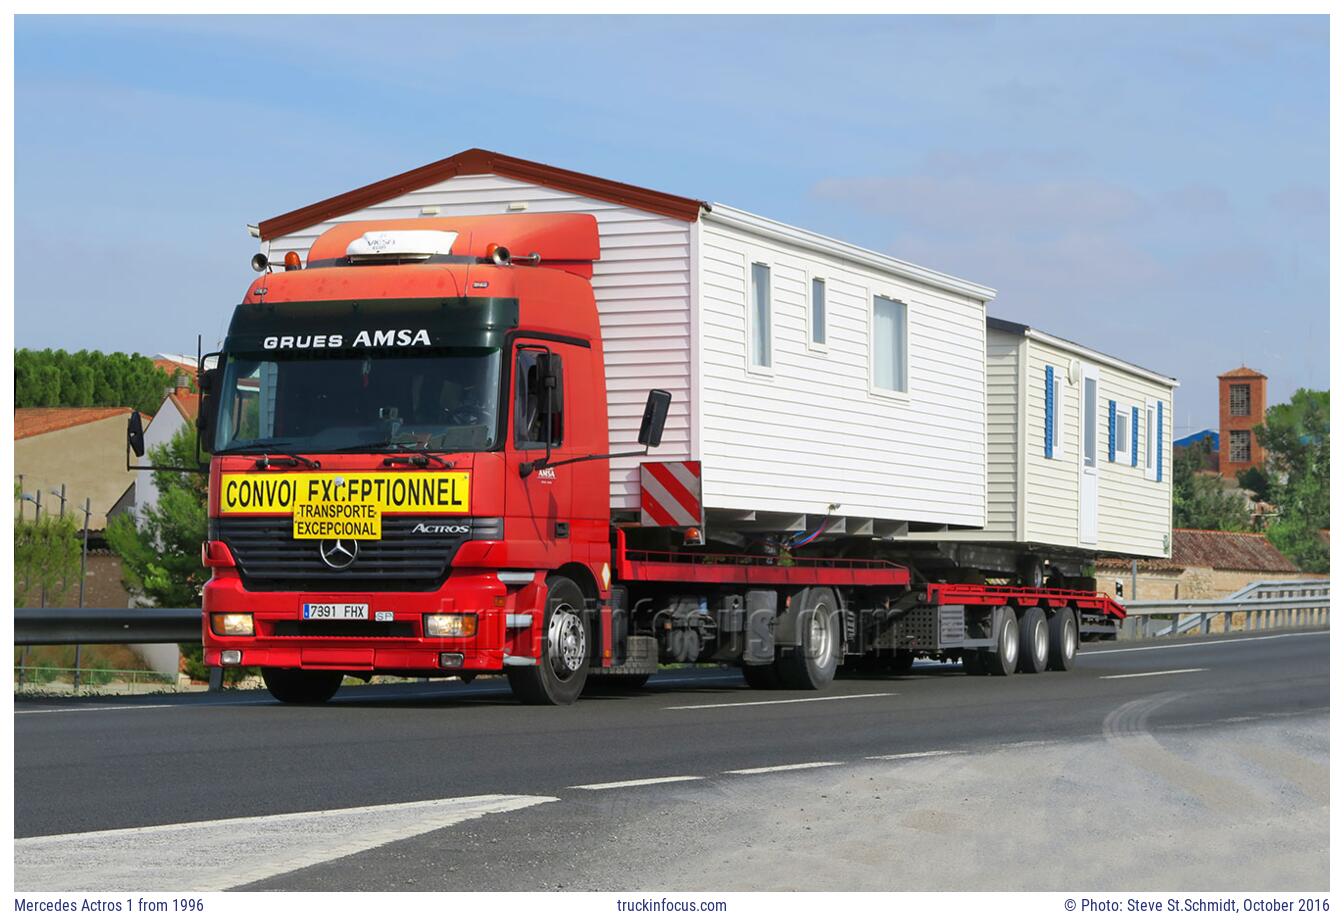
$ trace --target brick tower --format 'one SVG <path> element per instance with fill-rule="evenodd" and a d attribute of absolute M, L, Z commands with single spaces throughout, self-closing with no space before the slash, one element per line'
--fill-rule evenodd
<path fill-rule="evenodd" d="M 1219 472 L 1224 478 L 1235 479 L 1237 472 L 1256 466 L 1264 468 L 1264 452 L 1254 435 L 1253 428 L 1265 422 L 1267 376 L 1246 366 L 1219 375 Z"/>

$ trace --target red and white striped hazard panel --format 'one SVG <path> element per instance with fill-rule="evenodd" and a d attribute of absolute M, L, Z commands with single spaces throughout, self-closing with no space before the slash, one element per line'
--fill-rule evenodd
<path fill-rule="evenodd" d="M 641 505 L 641 525 L 655 527 L 702 526 L 702 513 L 701 465 L 700 461 L 678 461 L 656 462 L 642 462 L 640 469 Z"/>

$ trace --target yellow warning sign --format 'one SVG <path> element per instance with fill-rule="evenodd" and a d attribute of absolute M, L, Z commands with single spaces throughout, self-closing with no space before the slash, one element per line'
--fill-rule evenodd
<path fill-rule="evenodd" d="M 261 473 L 229 473 L 221 476 L 220 495 L 220 514 L 293 514 L 300 504 L 323 505 L 337 504 L 368 505 L 378 512 L 469 513 L 469 471 L 367 472 L 349 472 Z"/>
<path fill-rule="evenodd" d="M 294 507 L 292 535 L 294 539 L 326 540 L 331 539 L 381 540 L 381 514 L 376 505 L 365 503 L 314 503 L 302 502 Z"/>

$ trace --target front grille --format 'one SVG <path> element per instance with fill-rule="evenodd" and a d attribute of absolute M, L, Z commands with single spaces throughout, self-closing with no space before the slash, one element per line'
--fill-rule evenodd
<path fill-rule="evenodd" d="M 319 551 L 322 541 L 292 539 L 292 521 L 290 517 L 221 518 L 213 522 L 216 538 L 225 542 L 233 554 L 245 586 L 250 590 L 390 590 L 429 591 L 441 586 L 455 553 L 469 539 L 501 539 L 503 522 L 498 518 L 384 517 L 381 524 L 382 540 L 358 542 L 357 559 L 346 569 L 333 569 L 324 562 Z M 469 533 L 432 533 L 434 527 L 466 525 Z M 414 533 L 418 525 L 425 525 L 431 532 Z"/>
<path fill-rule="evenodd" d="M 414 638 L 417 634 L 414 622 L 375 622 L 363 621 L 299 620 L 295 621 L 279 621 L 272 624 L 271 635 L 277 637 L 337 637 Z"/>

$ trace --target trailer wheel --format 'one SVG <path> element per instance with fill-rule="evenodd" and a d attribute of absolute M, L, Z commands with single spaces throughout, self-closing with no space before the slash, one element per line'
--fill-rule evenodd
<path fill-rule="evenodd" d="M 1018 669 L 1025 673 L 1041 673 L 1047 669 L 1050 649 L 1049 632 L 1044 612 L 1038 607 L 1033 607 L 1024 611 L 1019 619 L 1019 640 Z"/>
<path fill-rule="evenodd" d="M 1016 613 L 1009 607 L 998 608 L 1001 612 L 996 635 L 996 649 L 983 653 L 988 673 L 999 676 L 1011 675 L 1016 672 L 1020 650 L 1020 639 Z"/>
<path fill-rule="evenodd" d="M 786 689 L 810 690 L 821 689 L 832 682 L 841 654 L 842 635 L 839 610 L 833 590 L 827 588 L 813 588 L 804 593 L 805 605 L 798 615 L 798 622 L 801 644 L 795 648 L 786 650 L 783 656 L 777 659 L 776 666 L 780 686 Z"/>
<path fill-rule="evenodd" d="M 1077 616 L 1073 608 L 1068 606 L 1058 609 L 1049 621 L 1049 633 L 1050 639 L 1049 664 L 1050 670 L 1063 671 L 1071 670 L 1074 666 L 1079 640 L 1079 629 Z"/>
<path fill-rule="evenodd" d="M 577 699 L 583 688 L 589 671 L 589 648 L 588 603 L 577 583 L 563 576 L 552 576 L 547 579 L 547 595 L 540 656 L 536 665 L 506 667 L 506 675 L 513 693 L 520 701 L 530 705 L 570 705 Z"/>
<path fill-rule="evenodd" d="M 318 704 L 327 702 L 340 688 L 344 675 L 338 671 L 307 671 L 289 668 L 261 668 L 261 674 L 266 687 L 273 697 L 280 702 L 288 704 Z"/>

